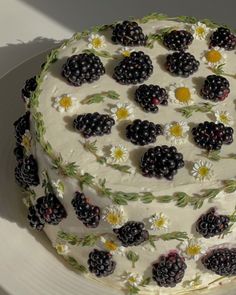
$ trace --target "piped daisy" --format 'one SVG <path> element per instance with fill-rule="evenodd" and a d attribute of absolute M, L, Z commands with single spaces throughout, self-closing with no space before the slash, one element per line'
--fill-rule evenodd
<path fill-rule="evenodd" d="M 175 122 L 168 124 L 165 125 L 164 130 L 164 134 L 167 138 L 167 139 L 176 144 L 181 144 L 185 142 L 187 137 L 187 132 L 189 131 L 189 127 L 185 121 L 181 121 L 179 122 Z"/>
<path fill-rule="evenodd" d="M 170 101 L 173 103 L 183 105 L 190 105 L 194 103 L 194 102 L 193 98 L 196 92 L 197 91 L 193 88 L 188 86 L 183 83 L 178 83 L 171 85 L 169 88 L 169 93 L 168 91 Z"/>
<path fill-rule="evenodd" d="M 131 53 L 135 51 L 135 49 L 133 48 L 125 47 L 121 47 L 123 48 L 119 49 L 118 53 L 119 51 L 119 55 L 120 54 L 124 57 L 129 57 Z"/>
<path fill-rule="evenodd" d="M 207 36 L 210 31 L 210 28 L 205 25 L 204 23 L 198 22 L 197 23 L 191 26 L 191 30 L 195 39 L 199 40 L 203 40 L 206 39 Z"/>
<path fill-rule="evenodd" d="M 127 218 L 124 212 L 124 210 L 122 206 L 112 205 L 105 208 L 104 208 L 102 216 L 102 219 L 108 223 L 113 227 L 111 228 L 118 228 L 122 226 L 127 220 Z"/>
<path fill-rule="evenodd" d="M 118 164 L 119 163 L 126 162 L 128 158 L 128 151 L 126 147 L 124 145 L 120 144 L 119 145 L 113 146 L 111 147 L 110 154 L 111 161 Z"/>
<path fill-rule="evenodd" d="M 132 106 L 126 103 L 124 103 L 118 102 L 115 107 L 111 108 L 112 117 L 116 120 L 119 121 L 126 120 L 130 118 L 131 118 L 132 114 L 133 114 L 133 110 Z"/>
<path fill-rule="evenodd" d="M 201 255 L 202 255 L 206 253 L 206 249 L 202 242 L 198 239 L 194 238 L 186 240 L 185 240 L 181 243 L 179 247 L 182 253 L 182 255 L 188 259 L 194 259 L 195 261 L 199 259 Z"/>
<path fill-rule="evenodd" d="M 211 67 L 215 67 L 225 63 L 227 56 L 224 49 L 219 47 L 215 47 L 208 50 L 203 53 L 202 60 Z"/>
<path fill-rule="evenodd" d="M 125 284 L 135 287 L 138 287 L 141 283 L 143 279 L 144 278 L 140 275 L 136 273 L 126 273 L 122 276 L 122 280 L 123 279 Z"/>
<path fill-rule="evenodd" d="M 95 34 L 90 34 L 88 40 L 89 41 L 88 48 L 91 49 L 99 50 L 106 47 L 105 38 L 103 35 Z"/>
<path fill-rule="evenodd" d="M 216 123 L 221 123 L 225 125 L 226 126 L 232 126 L 234 121 L 232 117 L 229 113 L 230 112 L 225 111 L 221 111 L 217 110 L 216 112 L 215 110 L 214 116 L 215 114 Z"/>
<path fill-rule="evenodd" d="M 105 250 L 109 251 L 112 255 L 125 255 L 125 247 L 122 246 L 118 244 L 119 243 L 111 239 L 106 238 L 102 236 L 101 239 L 101 241 Z"/>
<path fill-rule="evenodd" d="M 68 245 L 59 243 L 58 243 L 54 245 L 54 247 L 59 255 L 67 255 L 69 253 L 69 249 Z"/>
<path fill-rule="evenodd" d="M 55 107 L 59 112 L 63 113 L 64 112 L 72 112 L 78 105 L 78 100 L 77 98 L 72 96 L 69 94 L 64 94 L 64 95 L 56 97 L 55 97 L 53 105 L 54 109 Z"/>
<path fill-rule="evenodd" d="M 152 215 L 150 219 L 149 218 L 150 228 L 153 230 L 159 231 L 162 230 L 167 230 L 169 226 L 169 220 L 167 216 L 165 214 L 161 213 L 157 214 L 157 213 L 153 215 Z"/>
<path fill-rule="evenodd" d="M 197 180 L 202 181 L 209 180 L 213 177 L 214 173 L 213 167 L 212 163 L 211 163 L 207 161 L 199 160 L 193 164 L 193 167 L 191 173 Z"/>
<path fill-rule="evenodd" d="M 58 197 L 62 199 L 63 199 L 64 193 L 64 185 L 60 179 L 59 179 L 55 182 L 56 181 L 52 181 L 52 184 L 56 191 Z"/>
<path fill-rule="evenodd" d="M 26 130 L 23 136 L 22 137 L 21 145 L 25 148 L 27 154 L 28 153 L 29 153 L 31 149 L 32 138 L 29 130 Z"/>

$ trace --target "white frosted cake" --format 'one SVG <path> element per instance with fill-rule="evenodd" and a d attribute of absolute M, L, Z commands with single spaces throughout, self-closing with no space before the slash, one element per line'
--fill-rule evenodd
<path fill-rule="evenodd" d="M 236 144 L 234 137 L 236 106 L 235 56 L 236 38 L 231 30 L 207 20 L 200 21 L 191 17 L 171 17 L 155 13 L 144 18 L 96 27 L 91 30 L 76 34 L 50 53 L 37 76 L 27 81 L 22 91 L 27 113 L 14 123 L 16 131 L 16 144 L 15 153 L 17 161 L 15 172 L 16 179 L 26 195 L 24 201 L 28 208 L 28 219 L 32 229 L 44 231 L 59 254 L 78 272 L 91 279 L 129 294 L 183 294 L 198 290 L 205 290 L 230 283 L 236 274 L 236 228 L 235 198 Z"/>

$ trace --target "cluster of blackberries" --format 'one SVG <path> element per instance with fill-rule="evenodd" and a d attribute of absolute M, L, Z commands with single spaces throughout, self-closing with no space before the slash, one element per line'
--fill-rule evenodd
<path fill-rule="evenodd" d="M 27 112 L 17 120 L 14 122 L 15 132 L 16 143 L 20 145 L 21 145 L 23 135 L 24 135 L 27 130 L 30 130 L 30 112 Z"/>
<path fill-rule="evenodd" d="M 215 102 L 222 101 L 229 95 L 230 91 L 230 86 L 229 81 L 225 78 L 221 76 L 213 75 L 208 75 L 206 79 L 203 87 L 201 90 L 201 94 L 204 99 L 211 100 Z"/>
<path fill-rule="evenodd" d="M 66 79 L 68 82 L 74 86 L 79 86 L 84 83 L 89 82 L 87 83 L 91 83 L 99 79 L 101 75 L 105 74 L 105 69 L 99 57 L 93 54 L 94 53 L 86 54 L 88 53 L 83 53 L 78 55 L 74 55 L 68 58 L 65 64 L 63 65 L 62 74 Z"/>
<path fill-rule="evenodd" d="M 200 147 L 207 150 L 220 150 L 223 144 L 231 144 L 233 141 L 233 134 L 234 130 L 230 127 L 226 127 L 221 123 L 218 124 L 213 122 L 209 122 L 205 121 L 204 123 L 200 123 L 198 126 L 193 128 L 192 131 L 193 138 L 196 144 Z"/>
<path fill-rule="evenodd" d="M 88 138 L 92 136 L 102 136 L 105 134 L 110 134 L 112 126 L 115 124 L 115 120 L 111 117 L 108 115 L 96 113 L 89 113 L 77 116 L 73 123 L 74 128 L 78 130 L 85 138 Z"/>
<path fill-rule="evenodd" d="M 129 57 L 125 57 L 115 68 L 114 70 L 113 77 L 117 82 L 124 85 L 142 83 L 150 77 L 153 72 L 153 67 L 152 62 L 149 56 L 140 51 L 137 52 L 132 52 Z"/>
<path fill-rule="evenodd" d="M 157 285 L 161 287 L 175 287 L 176 285 L 177 284 L 181 282 L 184 276 L 187 266 L 183 259 L 179 254 L 174 252 L 170 252 L 167 256 L 164 255 L 160 256 L 159 260 L 154 264 L 153 265 L 152 272 L 153 280 L 156 281 Z"/>
<path fill-rule="evenodd" d="M 45 223 L 55 225 L 59 224 L 62 220 L 63 219 L 67 217 L 67 214 L 64 207 L 55 195 L 51 193 L 48 194 L 37 199 L 36 204 L 33 206 L 29 207 L 28 219 L 31 227 L 38 230 L 42 230 L 44 226 Z"/>
<path fill-rule="evenodd" d="M 168 95 L 165 89 L 160 87 L 157 85 L 149 85 L 143 84 L 138 87 L 135 92 L 135 100 L 146 112 L 150 112 L 155 113 L 158 111 L 158 105 L 168 105 Z"/>
<path fill-rule="evenodd" d="M 36 76 L 35 76 L 27 80 L 26 81 L 24 87 L 21 91 L 22 95 L 22 99 L 26 102 L 29 100 L 33 92 L 36 90 L 37 86 Z"/>
<path fill-rule="evenodd" d="M 193 40 L 194 39 L 192 34 L 189 32 L 185 30 L 172 30 L 171 32 L 164 34 L 163 43 L 168 49 L 175 51 L 186 50 Z"/>
<path fill-rule="evenodd" d="M 71 202 L 75 210 L 75 212 L 79 220 L 87 227 L 91 228 L 95 228 L 99 225 L 100 217 L 100 208 L 96 206 L 90 204 L 83 193 L 77 192 L 76 192 L 72 202 Z"/>
<path fill-rule="evenodd" d="M 211 47 L 215 47 L 217 46 L 225 49 L 226 50 L 234 50 L 236 46 L 236 36 L 233 34 L 231 32 L 228 28 L 220 27 L 215 31 L 213 32 L 210 38 L 210 45 Z"/>
<path fill-rule="evenodd" d="M 155 124 L 146 120 L 142 121 L 143 120 L 136 119 L 133 123 L 127 126 L 126 129 L 126 135 L 129 140 L 134 144 L 143 146 L 155 142 L 158 135 L 161 135 L 163 132 L 161 125 L 157 124 Z"/>
<path fill-rule="evenodd" d="M 146 241 L 149 239 L 149 234 L 147 230 L 145 230 L 145 228 L 144 223 L 140 222 L 130 221 L 128 221 L 121 227 L 117 229 L 113 229 L 114 233 L 118 236 L 117 237 L 121 242 L 124 247 L 133 246 L 137 246 Z"/>
<path fill-rule="evenodd" d="M 167 56 L 166 65 L 167 70 L 171 73 L 179 76 L 188 77 L 198 70 L 200 63 L 201 62 L 197 61 L 193 55 L 187 52 L 181 51 L 177 52 L 174 52 L 174 53 Z"/>
<path fill-rule="evenodd" d="M 168 180 L 172 180 L 177 173 L 180 168 L 184 167 L 183 155 L 177 151 L 176 147 L 173 146 L 169 147 L 165 145 L 161 146 L 157 146 L 153 148 L 149 148 L 144 154 L 141 159 L 140 167 L 143 175 L 149 177 L 155 177 L 159 179 L 164 177 Z"/>
<path fill-rule="evenodd" d="M 114 43 L 118 43 L 125 46 L 146 46 L 147 36 L 145 36 L 141 27 L 135 22 L 128 21 L 124 21 L 121 23 L 116 24 L 113 30 L 112 35 L 112 40 Z"/>
<path fill-rule="evenodd" d="M 200 234 L 205 238 L 209 238 L 218 235 L 222 234 L 229 226 L 230 218 L 226 215 L 222 215 L 216 214 L 216 212 L 215 208 L 210 208 L 208 212 L 207 213 L 200 216 L 196 223 L 196 231 Z"/>
<path fill-rule="evenodd" d="M 95 249 L 91 252 L 90 251 L 88 262 L 89 267 L 89 271 L 94 274 L 98 277 L 105 277 L 112 274 L 114 271 L 116 266 L 116 262 L 112 260 L 112 256 L 109 252 L 105 251 L 102 251 Z"/>
<path fill-rule="evenodd" d="M 232 249 L 224 248 L 220 248 L 218 249 L 214 249 L 209 253 L 205 255 L 202 259 L 202 264 L 209 270 L 221 276 L 232 276 L 236 275 L 236 248 L 230 248 Z"/>

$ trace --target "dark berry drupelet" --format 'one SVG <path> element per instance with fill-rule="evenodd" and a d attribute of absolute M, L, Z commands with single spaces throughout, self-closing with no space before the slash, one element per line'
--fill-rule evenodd
<path fill-rule="evenodd" d="M 92 136 L 102 136 L 105 134 L 110 134 L 111 132 L 112 126 L 115 125 L 115 121 L 112 117 L 108 116 L 110 115 L 100 114 L 96 112 L 94 113 L 89 113 L 77 116 L 73 123 L 74 128 L 78 130 L 85 138 L 88 138 Z"/>
<path fill-rule="evenodd" d="M 14 123 L 15 131 L 15 135 L 17 144 L 21 144 L 22 140 L 22 136 L 25 134 L 26 130 L 30 130 L 30 112 L 26 112 L 25 114 L 16 121 Z"/>
<path fill-rule="evenodd" d="M 22 161 L 24 157 L 24 147 L 21 145 L 17 144 L 14 150 L 14 154 L 16 158 L 17 161 Z"/>
<path fill-rule="evenodd" d="M 118 23 L 114 28 L 112 34 L 112 41 L 117 44 L 117 43 L 121 44 L 125 46 L 145 46 L 147 41 L 147 37 L 143 32 L 142 28 L 135 22 L 127 21 L 123 21 L 122 23 Z"/>
<path fill-rule="evenodd" d="M 195 58 L 192 54 L 182 51 L 178 52 L 174 52 L 174 53 L 167 56 L 166 65 L 166 67 L 169 72 L 178 76 L 188 77 L 198 70 L 198 68 L 200 64 Z"/>
<path fill-rule="evenodd" d="M 15 169 L 15 177 L 17 182 L 20 186 L 24 188 L 28 188 L 30 186 L 36 186 L 40 184 L 38 173 L 38 165 L 36 161 L 33 156 L 34 155 L 31 155 L 26 157 L 21 161 L 19 161 Z"/>
<path fill-rule="evenodd" d="M 138 119 L 131 124 L 126 127 L 126 135 L 129 140 L 134 144 L 143 146 L 155 142 L 158 135 L 161 135 L 163 132 L 162 128 L 159 124 L 155 124 L 146 120 L 143 121 Z"/>
<path fill-rule="evenodd" d="M 204 99 L 210 100 L 216 102 L 225 100 L 225 98 L 229 95 L 230 91 L 230 86 L 229 81 L 225 78 L 221 76 L 213 75 L 209 75 L 206 79 L 203 87 L 201 90 L 201 94 Z"/>
<path fill-rule="evenodd" d="M 74 197 L 72 201 L 72 205 L 79 220 L 87 227 L 91 228 L 95 228 L 99 225 L 100 219 L 100 208 L 96 206 L 90 204 L 86 198 L 83 193 L 77 192 L 76 192 Z"/>
<path fill-rule="evenodd" d="M 215 208 L 210 208 L 208 212 L 207 213 L 200 216 L 196 223 L 196 231 L 200 234 L 205 238 L 208 238 L 216 236 L 222 234 L 229 226 L 230 218 L 228 217 L 229 216 L 216 214 L 216 212 Z"/>
<path fill-rule="evenodd" d="M 30 98 L 32 93 L 36 90 L 37 86 L 36 76 L 35 76 L 27 80 L 26 81 L 24 87 L 21 91 L 23 100 L 26 101 L 28 101 Z"/>
<path fill-rule="evenodd" d="M 64 207 L 55 195 L 51 193 L 50 193 L 45 196 L 38 198 L 35 207 L 36 212 L 37 212 L 39 219 L 49 224 L 56 225 L 60 223 L 63 219 L 67 217 L 67 214 Z"/>
<path fill-rule="evenodd" d="M 230 127 L 225 127 L 222 123 L 218 123 L 210 122 L 205 121 L 204 123 L 200 123 L 198 126 L 193 128 L 192 131 L 193 138 L 196 144 L 201 148 L 208 150 L 220 150 L 223 144 L 231 144 L 233 141 L 233 136 L 234 130 Z"/>
<path fill-rule="evenodd" d="M 170 252 L 167 256 L 164 255 L 160 256 L 159 260 L 155 263 L 153 265 L 152 271 L 153 279 L 157 284 L 158 286 L 163 287 L 175 287 L 176 285 L 177 284 L 181 282 L 184 276 L 187 266 L 183 259 L 179 254 L 174 252 Z"/>
<path fill-rule="evenodd" d="M 210 38 L 210 47 L 214 47 L 218 46 L 225 49 L 226 50 L 234 50 L 236 46 L 236 37 L 234 34 L 233 35 L 229 29 L 223 27 L 219 27 L 216 31 L 213 32 Z"/>
<path fill-rule="evenodd" d="M 157 85 L 148 85 L 144 84 L 139 86 L 135 92 L 135 100 L 146 112 L 150 112 L 155 113 L 159 110 L 158 105 L 168 105 L 168 95 L 165 89 L 160 87 Z"/>
<path fill-rule="evenodd" d="M 116 266 L 116 262 L 112 260 L 112 256 L 109 252 L 105 251 L 102 251 L 95 249 L 91 252 L 90 251 L 88 262 L 89 267 L 89 271 L 94 274 L 98 277 L 105 277 L 111 275 L 114 271 Z"/>
<path fill-rule="evenodd" d="M 130 221 L 128 221 L 121 227 L 117 229 L 113 229 L 114 233 L 118 236 L 117 237 L 121 242 L 124 247 L 133 246 L 137 246 L 146 241 L 149 239 L 149 234 L 147 230 L 145 230 L 145 228 L 144 223 L 140 222 Z"/>
<path fill-rule="evenodd" d="M 41 231 L 44 227 L 45 222 L 40 219 L 36 210 L 34 206 L 30 206 L 32 207 L 29 207 L 28 216 L 28 220 L 30 225 L 33 229 L 37 229 L 35 230 Z"/>
<path fill-rule="evenodd" d="M 68 82 L 74 86 L 79 86 L 87 82 L 87 83 L 91 83 L 99 79 L 101 75 L 105 74 L 105 69 L 99 57 L 93 54 L 94 53 L 86 54 L 88 53 L 83 53 L 78 55 L 74 55 L 68 58 L 65 64 L 63 65 L 62 74 L 66 79 Z"/>
<path fill-rule="evenodd" d="M 194 39 L 192 34 L 189 32 L 185 30 L 174 30 L 170 32 L 165 34 L 164 33 L 163 43 L 168 49 L 176 51 L 184 50 L 188 49 L 188 46 L 192 43 L 193 39 Z"/>
<path fill-rule="evenodd" d="M 149 56 L 145 54 L 141 51 L 137 52 L 132 52 L 129 57 L 125 57 L 114 70 L 113 77 L 118 83 L 126 85 L 133 84 L 142 83 L 150 77 L 153 72 L 153 67 L 152 62 Z"/>
<path fill-rule="evenodd" d="M 143 176 L 150 177 L 155 177 L 159 179 L 164 177 L 168 180 L 172 180 L 177 173 L 180 168 L 184 167 L 183 155 L 177 151 L 177 149 L 173 146 L 169 147 L 165 145 L 161 146 L 157 146 L 153 148 L 148 149 L 141 158 L 141 162 L 140 167 L 142 171 Z"/>
<path fill-rule="evenodd" d="M 214 249 L 209 253 L 204 256 L 201 261 L 204 266 L 209 270 L 221 276 L 232 276 L 236 275 L 236 248 L 230 248 L 232 249 L 224 248 L 220 248 L 218 249 Z"/>

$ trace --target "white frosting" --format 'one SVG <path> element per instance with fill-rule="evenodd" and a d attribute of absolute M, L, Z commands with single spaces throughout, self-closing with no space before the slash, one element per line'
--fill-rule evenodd
<path fill-rule="evenodd" d="M 80 169 L 96 177 L 95 181 L 106 178 L 106 186 L 114 191 L 133 192 L 151 191 L 156 195 L 170 195 L 176 192 L 183 191 L 191 195 L 200 193 L 202 189 L 219 187 L 223 179 L 230 179 L 235 176 L 236 161 L 227 159 L 213 163 L 215 173 L 213 179 L 202 183 L 195 180 L 191 173 L 193 162 L 204 158 L 200 156 L 201 150 L 192 142 L 190 130 L 187 142 L 176 147 L 183 154 L 186 164 L 184 168 L 180 169 L 173 181 L 161 180 L 143 177 L 139 170 L 139 163 L 141 156 L 150 146 L 141 147 L 133 145 L 125 138 L 125 128 L 129 122 L 125 121 L 119 122 L 113 127 L 111 135 L 96 138 L 98 149 L 102 151 L 111 145 L 121 144 L 127 147 L 129 154 L 129 158 L 126 164 L 135 169 L 135 174 L 128 175 L 96 162 L 95 156 L 85 150 L 80 142 L 84 142 L 84 138 L 72 128 L 72 124 L 76 115 L 89 112 L 110 113 L 110 109 L 117 102 L 107 98 L 103 103 L 87 105 L 79 105 L 72 114 L 59 112 L 52 107 L 54 98 L 63 94 L 70 94 L 80 101 L 90 95 L 106 91 L 113 90 L 120 94 L 120 101 L 131 104 L 134 110 L 133 114 L 135 118 L 145 119 L 162 125 L 176 121 L 186 120 L 190 128 L 203 121 L 211 121 L 214 116 L 210 113 L 195 113 L 188 119 L 184 119 L 176 109 L 183 106 L 171 103 L 167 106 L 160 106 L 158 114 L 146 113 L 134 102 L 134 92 L 137 86 L 123 86 L 117 83 L 112 77 L 113 69 L 122 57 L 115 59 L 101 58 L 107 72 L 98 81 L 91 84 L 84 84 L 80 87 L 74 87 L 68 84 L 61 74 L 61 69 L 67 58 L 72 55 L 72 48 L 76 48 L 76 55 L 88 47 L 88 40 L 84 39 L 79 41 L 74 41 L 59 52 L 59 60 L 50 66 L 47 79 L 42 82 L 42 91 L 39 98 L 39 110 L 43 115 L 46 128 L 45 140 L 49 141 L 56 152 L 61 154 L 64 161 L 71 162 L 76 162 Z M 233 194 L 220 193 L 210 204 L 206 200 L 203 206 L 196 210 L 189 206 L 182 208 L 177 207 L 174 202 L 164 204 L 153 201 L 149 204 L 144 204 L 138 201 L 131 202 L 123 208 L 129 220 L 145 222 L 148 230 L 153 234 L 158 233 L 150 230 L 148 220 L 153 214 L 163 212 L 170 221 L 168 232 L 179 231 L 186 231 L 189 237 L 194 236 L 199 237 L 195 231 L 194 225 L 199 216 L 213 206 L 221 213 L 231 214 L 236 203 Z M 78 180 L 60 176 L 57 170 L 53 170 L 51 161 L 36 142 L 35 155 L 38 161 L 40 171 L 46 169 L 51 180 L 56 181 L 60 178 L 65 186 L 64 198 L 60 199 L 69 216 L 57 226 L 45 225 L 45 231 L 52 243 L 56 243 L 57 232 L 61 230 L 81 236 L 89 234 L 113 233 L 110 225 L 102 220 L 96 229 L 87 229 L 76 217 L 71 201 L 76 191 L 80 190 Z M 155 71 L 145 84 L 156 84 L 165 88 L 182 80 L 188 87 L 195 87 L 198 93 L 206 76 L 212 74 L 201 59 L 202 53 L 208 48 L 206 40 L 194 40 L 188 51 L 193 54 L 200 63 L 199 70 L 193 75 L 186 79 L 170 75 L 164 68 L 165 58 L 170 52 L 157 41 L 152 49 L 137 46 L 136 50 L 142 50 L 151 57 Z M 94 279 L 117 288 L 124 287 L 120 277 L 124 271 L 134 272 L 151 277 L 151 266 L 161 254 L 166 254 L 171 250 L 176 249 L 179 243 L 175 240 L 167 241 L 156 241 L 156 251 L 147 251 L 144 244 L 137 247 L 129 247 L 141 256 L 134 270 L 126 257 L 120 256 L 113 257 L 117 264 L 114 274 L 108 277 L 100 279 Z M 219 277 L 205 270 L 199 261 L 186 260 L 187 268 L 183 281 L 193 279 L 197 273 L 201 273 L 202 287 Z M 225 101 L 217 104 L 215 110 L 227 110 L 232 116 L 235 111 L 235 102 L 236 84 L 233 79 L 229 77 L 231 93 Z M 142 25 L 145 34 L 154 33 L 156 29 L 173 26 L 179 28 L 187 27 L 185 24 L 169 21 L 152 21 Z M 69 246 L 71 255 L 83 265 L 87 266 L 88 255 L 91 250 L 100 246 L 88 247 Z M 233 226 L 233 232 L 229 234 L 222 240 L 217 237 L 203 240 L 205 247 L 210 248 L 225 243 L 232 246 L 236 238 L 236 232 Z M 89 198 L 91 203 L 100 207 L 101 209 L 112 204 L 111 200 L 98 196 L 96 192 L 85 185 L 84 192 Z M 182 288 L 182 282 L 172 289 L 166 288 L 158 288 L 153 280 L 150 285 L 145 288 L 146 292 L 153 291 L 157 294 L 177 294 L 189 291 Z M 234 51 L 228 51 L 225 72 L 233 73 L 236 56 Z M 115 55 L 120 46 L 112 44 L 110 40 L 111 30 L 105 33 L 106 50 Z M 222 147 L 222 155 L 227 155 L 236 151 L 236 141 L 230 145 Z M 155 144 L 160 145 L 164 144 L 172 145 L 164 136 L 159 136 Z M 194 97 L 194 103 L 205 102 L 197 93 Z M 42 196 L 43 190 L 39 186 L 36 190 L 37 196 Z M 235 124 L 231 127 L 235 128 Z"/>

